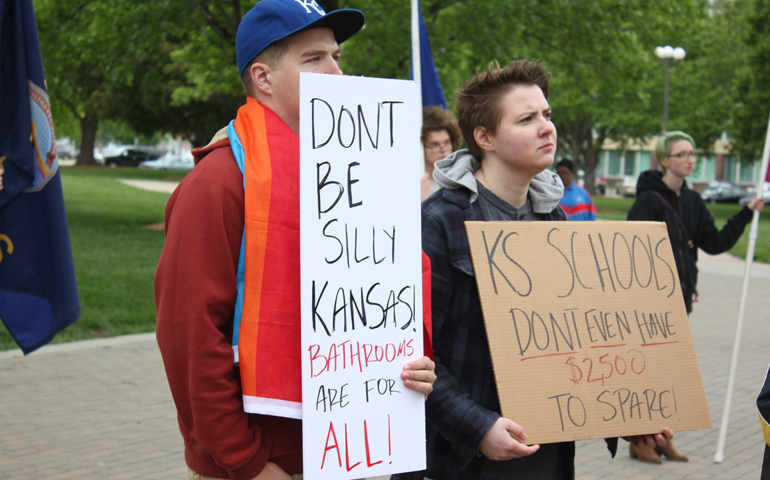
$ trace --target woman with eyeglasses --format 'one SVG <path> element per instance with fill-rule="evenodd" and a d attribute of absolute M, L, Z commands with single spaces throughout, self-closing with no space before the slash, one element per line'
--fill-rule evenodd
<path fill-rule="evenodd" d="M 454 151 L 459 149 L 462 137 L 457 121 L 450 111 L 438 106 L 423 107 L 423 124 L 421 134 L 421 141 L 424 147 L 425 173 L 422 179 L 421 196 L 422 202 L 439 188 L 433 180 L 433 172 L 435 162 L 443 159 Z"/>
<path fill-rule="evenodd" d="M 761 196 L 752 200 L 749 205 L 733 216 L 721 230 L 717 229 L 713 218 L 699 194 L 687 187 L 685 180 L 693 171 L 697 158 L 695 142 L 691 136 L 681 131 L 672 131 L 664 134 L 657 141 L 655 152 L 661 166 L 661 171 L 651 170 L 642 173 L 638 179 L 636 199 L 628 214 L 628 220 L 647 221 L 661 221 L 666 222 L 688 315 L 692 310 L 693 297 L 697 292 L 697 257 L 699 248 L 712 255 L 722 253 L 733 247 L 742 234 L 747 224 L 751 222 L 754 210 L 762 210 L 765 201 Z M 670 441 L 665 447 L 649 448 L 638 448 L 631 444 L 631 457 L 650 463 L 662 463 L 659 454 L 665 455 L 668 460 L 687 461 L 687 457 L 680 454 Z"/>

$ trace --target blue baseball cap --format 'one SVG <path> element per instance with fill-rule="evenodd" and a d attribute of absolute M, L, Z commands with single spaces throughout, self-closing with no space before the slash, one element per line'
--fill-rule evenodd
<path fill-rule="evenodd" d="M 236 59 L 241 77 L 249 63 L 270 44 L 306 30 L 317 28 L 328 28 L 333 31 L 336 41 L 340 44 L 358 32 L 365 24 L 365 16 L 361 11 L 354 9 L 340 9 L 327 13 L 313 0 L 261 0 L 243 17 L 236 35 Z"/>

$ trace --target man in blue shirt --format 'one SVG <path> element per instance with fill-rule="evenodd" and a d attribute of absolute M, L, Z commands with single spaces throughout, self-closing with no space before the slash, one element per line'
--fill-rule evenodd
<path fill-rule="evenodd" d="M 556 170 L 564 185 L 564 193 L 560 204 L 571 221 L 594 221 L 597 217 L 595 206 L 589 193 L 582 187 L 573 181 L 574 166 L 571 160 L 563 159 L 557 165 Z"/>

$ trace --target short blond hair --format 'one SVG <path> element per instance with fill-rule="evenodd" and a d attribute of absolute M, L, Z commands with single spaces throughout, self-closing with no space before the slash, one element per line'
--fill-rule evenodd
<path fill-rule="evenodd" d="M 663 176 L 666 172 L 666 168 L 660 160 L 660 159 L 669 157 L 671 152 L 670 151 L 671 145 L 678 140 L 686 140 L 690 142 L 695 150 L 696 144 L 692 136 L 682 131 L 670 131 L 660 136 L 657 140 L 654 153 L 659 162 Z"/>

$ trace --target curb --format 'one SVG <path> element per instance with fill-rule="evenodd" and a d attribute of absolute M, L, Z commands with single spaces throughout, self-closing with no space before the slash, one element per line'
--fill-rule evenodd
<path fill-rule="evenodd" d="M 148 332 L 150 333 L 133 334 L 107 338 L 92 339 L 66 343 L 46 345 L 28 355 L 41 355 L 62 353 L 97 348 L 106 348 L 134 343 L 156 340 L 155 332 Z M 23 357 L 25 356 L 20 349 L 5 351 L 0 351 L 0 360 Z"/>

